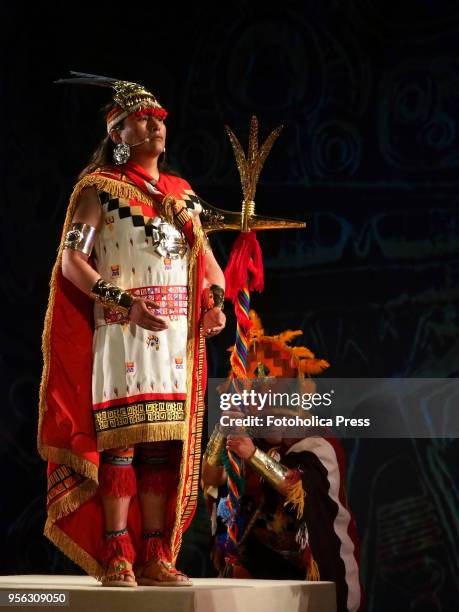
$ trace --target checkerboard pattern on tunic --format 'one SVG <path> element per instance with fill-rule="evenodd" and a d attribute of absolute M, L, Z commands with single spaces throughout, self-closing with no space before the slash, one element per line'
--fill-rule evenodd
<path fill-rule="evenodd" d="M 113 197 L 108 192 L 101 192 L 99 195 L 102 206 L 107 204 L 107 212 L 113 212 L 118 211 L 119 219 L 131 218 L 132 222 L 135 227 L 144 227 L 147 238 L 153 236 L 153 227 L 151 223 L 151 219 L 155 218 L 157 214 L 156 210 L 133 200 L 129 200 Z M 199 197 L 191 190 L 185 190 L 178 202 L 183 202 L 187 208 L 194 209 L 196 205 L 200 203 Z"/>

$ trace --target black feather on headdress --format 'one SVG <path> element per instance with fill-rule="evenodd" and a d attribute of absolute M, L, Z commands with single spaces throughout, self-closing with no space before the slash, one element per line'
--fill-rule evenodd
<path fill-rule="evenodd" d="M 78 84 L 89 85 L 93 85 L 105 87 L 113 87 L 115 83 L 119 83 L 121 81 L 119 79 L 86 73 L 71 71 L 70 72 L 71 75 L 75 75 L 74 77 L 70 78 L 59 79 L 53 82 L 60 84 L 63 83 Z"/>
<path fill-rule="evenodd" d="M 114 78 L 80 72 L 70 71 L 71 77 L 57 80 L 55 83 L 62 84 L 94 85 L 113 89 L 113 102 L 123 112 L 111 113 L 107 121 L 107 130 L 110 131 L 114 126 L 131 113 L 145 106 L 151 106 L 162 110 L 164 118 L 168 113 L 162 107 L 154 95 L 143 86 L 137 83 L 115 79 Z"/>

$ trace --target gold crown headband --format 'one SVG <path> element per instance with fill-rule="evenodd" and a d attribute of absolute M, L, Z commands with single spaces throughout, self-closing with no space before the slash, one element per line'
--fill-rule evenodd
<path fill-rule="evenodd" d="M 142 85 L 132 82 L 119 80 L 109 77 L 71 71 L 72 77 L 55 81 L 57 83 L 66 83 L 75 84 L 92 85 L 111 88 L 114 92 L 113 101 L 116 105 L 107 115 L 107 132 L 109 133 L 115 125 L 131 114 L 145 108 L 149 108 L 158 109 L 157 115 L 164 119 L 168 112 L 162 107 L 156 97 Z"/>

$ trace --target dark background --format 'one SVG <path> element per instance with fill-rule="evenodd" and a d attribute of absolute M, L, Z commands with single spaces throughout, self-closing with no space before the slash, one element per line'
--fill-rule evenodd
<path fill-rule="evenodd" d="M 235 162 L 223 127 L 227 122 L 245 144 L 251 113 L 259 117 L 262 139 L 279 123 L 286 125 L 262 172 L 256 199 L 258 213 L 307 220 L 307 229 L 260 234 L 266 273 L 265 292 L 251 301 L 271 335 L 289 328 L 304 330 L 303 342 L 332 364 L 331 377 L 457 377 L 459 370 L 458 315 L 459 233 L 457 198 L 459 155 L 459 4 L 452 0 L 307 0 L 268 4 L 257 2 L 132 3 L 127 5 L 53 2 L 42 6 L 2 5 L 1 224 L 3 308 L 1 371 L 5 387 L 0 415 L 1 500 L 0 573 L 75 573 L 80 571 L 41 536 L 45 517 L 45 466 L 36 453 L 37 396 L 41 370 L 40 338 L 51 272 L 68 198 L 76 176 L 105 131 L 98 109 L 109 99 L 103 90 L 52 84 L 73 69 L 145 83 L 168 109 L 168 158 L 203 198 L 222 208 L 239 210 L 241 193 Z M 455 611 L 459 584 L 458 555 L 459 544 L 458 441 L 438 440 L 346 440 L 349 499 L 357 520 L 362 546 L 362 572 L 368 612 Z M 206 526 L 202 512 L 184 547 L 184 563 L 197 576 L 210 571 L 204 554 Z M 230 316 L 226 333 L 208 343 L 210 375 L 224 375 L 228 368 L 226 348 L 234 341 L 234 319 Z M 224 266 L 236 234 L 217 235 L 212 241 L 217 258 Z"/>

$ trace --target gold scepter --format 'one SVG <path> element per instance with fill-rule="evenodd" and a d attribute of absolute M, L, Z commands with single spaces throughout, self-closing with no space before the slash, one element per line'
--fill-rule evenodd
<path fill-rule="evenodd" d="M 282 125 L 273 130 L 258 150 L 258 122 L 256 117 L 252 116 L 250 126 L 249 139 L 247 157 L 245 155 L 242 147 L 238 139 L 229 127 L 225 126 L 233 148 L 241 180 L 243 195 L 242 207 L 241 212 L 236 212 L 220 209 L 207 203 L 200 198 L 203 208 L 201 215 L 202 226 L 207 235 L 215 232 L 232 230 L 244 232 L 278 229 L 297 228 L 304 228 L 307 224 L 299 221 L 263 216 L 255 214 L 255 196 L 259 175 L 266 159 L 275 141 L 278 137 L 283 127 Z"/>
<path fill-rule="evenodd" d="M 258 148 L 258 122 L 256 117 L 252 116 L 250 126 L 248 149 L 246 157 L 239 141 L 230 128 L 225 126 L 233 148 L 241 180 L 243 195 L 241 212 L 232 212 L 218 209 L 205 203 L 201 214 L 202 226 L 207 234 L 218 231 L 237 229 L 240 233 L 233 247 L 225 273 L 227 297 L 233 301 L 237 320 L 236 341 L 231 354 L 230 361 L 234 379 L 245 379 L 247 375 L 246 367 L 249 341 L 248 335 L 251 323 L 249 318 L 250 298 L 250 290 L 263 291 L 263 267 L 260 247 L 256 238 L 256 232 L 262 230 L 292 228 L 305 228 L 305 222 L 256 215 L 254 198 L 260 173 L 266 159 L 283 126 L 279 126 L 271 132 L 260 148 Z M 241 462 L 231 451 L 226 451 L 227 457 L 224 461 L 228 479 L 228 493 L 227 504 L 232 518 L 227 523 L 228 540 L 236 548 L 239 534 L 236 519 L 240 493 L 237 482 L 241 482 Z"/>

